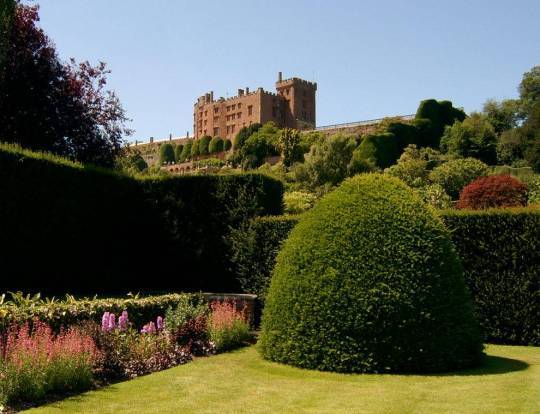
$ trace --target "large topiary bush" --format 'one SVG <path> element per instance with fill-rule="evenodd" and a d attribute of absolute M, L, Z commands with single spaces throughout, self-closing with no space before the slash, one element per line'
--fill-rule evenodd
<path fill-rule="evenodd" d="M 362 174 L 347 180 L 335 191 L 326 196 L 310 211 L 306 213 L 291 233 L 278 256 L 263 316 L 260 351 L 266 359 L 312 369 L 346 372 L 430 372 L 462 368 L 478 363 L 482 354 L 482 342 L 477 323 L 474 319 L 470 298 L 464 281 L 460 264 L 445 227 L 412 191 L 398 179 L 374 174 Z"/>
<path fill-rule="evenodd" d="M 474 158 L 466 158 L 464 159 L 453 159 L 435 168 L 430 172 L 429 177 L 430 181 L 434 184 L 438 184 L 443 187 L 446 193 L 450 195 L 453 199 L 457 199 L 462 189 L 476 179 L 489 174 L 489 167 L 481 161 Z"/>

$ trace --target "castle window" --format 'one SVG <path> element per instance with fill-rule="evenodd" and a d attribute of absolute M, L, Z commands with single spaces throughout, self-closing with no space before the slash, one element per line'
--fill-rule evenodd
<path fill-rule="evenodd" d="M 207 117 L 207 112 L 206 109 L 204 112 L 204 116 Z"/>
<path fill-rule="evenodd" d="M 208 125 L 207 124 L 207 120 L 205 118 L 204 122 L 204 126 Z"/>
<path fill-rule="evenodd" d="M 219 134 L 219 127 L 214 127 L 214 136 L 218 136 Z"/>
<path fill-rule="evenodd" d="M 241 103 L 238 103 L 238 109 L 241 109 Z"/>
<path fill-rule="evenodd" d="M 236 119 L 235 118 L 235 114 L 232 114 L 231 117 L 232 120 Z"/>
<path fill-rule="evenodd" d="M 235 110 L 236 109 L 236 105 L 234 103 L 232 106 L 232 110 Z"/>
<path fill-rule="evenodd" d="M 234 133 L 235 131 L 235 125 L 232 125 L 231 128 L 231 133 Z"/>
<path fill-rule="evenodd" d="M 241 117 L 241 112 L 238 112 L 237 114 L 237 118 L 240 119 Z"/>
<path fill-rule="evenodd" d="M 250 105 L 248 107 L 248 115 L 252 115 L 253 113 L 253 107 L 254 106 Z"/>
<path fill-rule="evenodd" d="M 214 107 L 214 112 L 216 115 L 219 111 L 219 107 Z"/>

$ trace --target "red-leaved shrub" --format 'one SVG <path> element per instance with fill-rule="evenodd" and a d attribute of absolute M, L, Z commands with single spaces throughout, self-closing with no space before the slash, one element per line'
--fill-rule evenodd
<path fill-rule="evenodd" d="M 482 209 L 496 207 L 506 207 L 523 206 L 527 204 L 527 186 L 517 179 L 508 175 L 490 175 L 492 176 L 481 177 L 464 187 L 461 192 L 457 207 L 461 209 Z"/>

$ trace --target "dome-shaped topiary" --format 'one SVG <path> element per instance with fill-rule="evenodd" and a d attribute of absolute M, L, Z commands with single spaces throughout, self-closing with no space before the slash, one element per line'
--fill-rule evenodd
<path fill-rule="evenodd" d="M 288 238 L 278 256 L 264 310 L 259 350 L 265 358 L 306 368 L 344 372 L 427 372 L 451 370 L 471 366 L 479 362 L 482 354 L 482 342 L 460 265 L 447 231 L 441 222 L 404 183 L 395 178 L 376 174 L 362 174 L 347 180 L 336 190 L 319 201 L 311 211 L 305 213 Z"/>

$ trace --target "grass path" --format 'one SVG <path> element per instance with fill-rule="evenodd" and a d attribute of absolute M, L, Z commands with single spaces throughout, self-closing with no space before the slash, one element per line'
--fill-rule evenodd
<path fill-rule="evenodd" d="M 500 346 L 487 347 L 488 360 L 485 366 L 478 369 L 445 375 L 420 376 L 416 375 L 346 375 L 303 370 L 261 360 L 254 346 L 234 352 L 197 360 L 191 363 L 130 381 L 117 384 L 28 411 L 30 413 L 146 413 L 401 413 L 540 413 L 540 348 Z"/>

